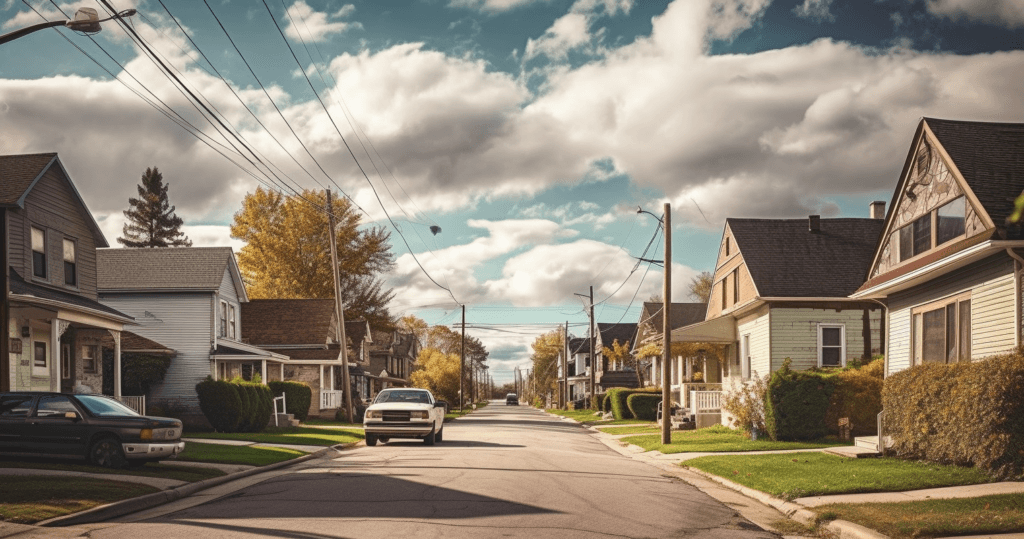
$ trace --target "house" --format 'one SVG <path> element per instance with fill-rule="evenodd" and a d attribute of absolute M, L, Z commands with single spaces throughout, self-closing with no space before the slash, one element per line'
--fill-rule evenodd
<path fill-rule="evenodd" d="M 1024 124 L 970 122 L 923 118 L 917 128 L 885 218 L 883 232 L 872 259 L 866 282 L 850 295 L 854 299 L 878 301 L 886 306 L 886 375 L 924 363 L 948 363 L 978 359 L 1010 351 L 1021 343 L 1021 272 L 1024 265 L 1024 227 L 1010 221 L 1015 201 L 1024 191 Z"/>
<path fill-rule="evenodd" d="M 97 278 L 97 248 L 109 246 L 56 153 L 0 156 L 0 218 L 2 222 L 6 261 L 3 268 L 9 278 L 9 292 L 4 298 L 4 308 L 9 310 L 9 321 L 5 336 L 9 352 L 0 366 L 2 390 L 22 390 L 99 393 L 108 384 L 111 394 L 123 401 L 132 401 L 121 394 L 121 347 L 124 328 L 135 324 L 131 315 L 98 301 Z M 113 380 L 104 380 L 102 365 L 105 347 L 112 349 Z"/>
<path fill-rule="evenodd" d="M 721 381 L 725 389 L 774 372 L 789 358 L 794 369 L 844 367 L 850 359 L 870 358 L 884 349 L 881 306 L 873 300 L 855 299 L 848 297 L 861 286 L 870 266 L 875 247 L 883 227 L 881 204 L 872 204 L 872 218 L 843 218 L 823 219 L 815 215 L 805 219 L 727 219 L 721 243 L 705 322 L 672 330 L 672 342 L 708 343 L 715 346 L 717 357 L 708 358 L 705 382 Z M 692 405 L 713 414 L 711 410 L 720 409 L 720 392 L 713 392 Z"/>
<path fill-rule="evenodd" d="M 268 381 L 279 380 L 300 381 L 310 386 L 313 393 L 309 415 L 333 418 L 337 410 L 343 406 L 343 386 L 336 304 L 335 299 L 257 299 L 241 304 L 241 329 L 246 341 L 265 350 L 287 355 L 287 359 L 276 364 L 268 373 Z M 348 357 L 353 393 L 360 398 L 368 397 L 368 389 L 360 364 L 366 355 L 368 324 L 364 321 L 346 322 L 346 336 L 349 342 Z"/>
<path fill-rule="evenodd" d="M 568 384 L 567 398 L 569 403 L 588 398 L 590 394 L 590 338 L 569 338 L 567 343 L 566 372 L 565 374 L 560 361 L 558 367 L 559 388 L 564 387 Z"/>
<path fill-rule="evenodd" d="M 151 389 L 150 401 L 159 404 L 165 411 L 188 421 L 203 422 L 195 389 L 196 384 L 209 376 L 219 379 L 243 378 L 250 381 L 257 373 L 263 381 L 268 380 L 268 370 L 289 359 L 287 355 L 263 349 L 243 342 L 241 307 L 248 299 L 232 250 L 227 247 L 183 247 L 176 248 L 102 249 L 97 251 L 97 286 L 100 302 L 108 307 L 134 316 L 138 325 L 132 332 L 175 349 L 176 355 L 163 381 Z"/>
<path fill-rule="evenodd" d="M 369 352 L 370 359 L 368 371 L 371 376 L 371 397 L 383 389 L 390 387 L 411 387 L 411 375 L 420 349 L 418 340 L 414 334 L 393 330 L 389 332 L 381 331 L 373 331 L 373 340 Z"/>
<path fill-rule="evenodd" d="M 637 323 L 598 323 L 595 347 L 596 382 L 601 392 L 618 387 L 635 388 L 640 386 L 635 367 L 607 357 L 604 353 L 605 348 L 611 349 L 616 342 L 629 348 L 636 339 Z"/>
<path fill-rule="evenodd" d="M 684 404 L 686 391 L 684 384 L 692 382 L 695 372 L 707 372 L 707 354 L 699 354 L 689 357 L 673 354 L 673 360 L 670 364 L 669 374 L 670 388 L 674 401 Z M 644 302 L 641 311 L 636 339 L 631 349 L 635 355 L 646 345 L 653 344 L 661 349 L 663 342 L 663 303 Z M 671 314 L 670 319 L 671 329 L 676 329 L 703 321 L 707 310 L 707 303 L 682 303 L 674 302 L 670 304 Z M 658 355 L 649 358 L 644 378 L 646 386 L 660 387 L 662 382 L 662 368 L 663 356 Z M 717 374 L 717 367 L 713 369 Z"/>

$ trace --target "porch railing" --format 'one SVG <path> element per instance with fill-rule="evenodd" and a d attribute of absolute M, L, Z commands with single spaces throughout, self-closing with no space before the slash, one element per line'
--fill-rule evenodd
<path fill-rule="evenodd" d="M 681 388 L 682 404 L 684 408 L 694 410 L 694 404 L 691 393 L 696 392 L 718 392 L 720 393 L 723 387 L 721 383 L 683 383 Z"/>
<path fill-rule="evenodd" d="M 722 391 L 690 391 L 690 399 L 693 404 L 690 412 L 696 414 L 709 413 L 717 413 L 721 411 L 721 401 Z"/>
<path fill-rule="evenodd" d="M 113 397 L 118 401 L 135 411 L 141 415 L 146 415 L 145 395 L 142 396 L 127 396 Z"/>
<path fill-rule="evenodd" d="M 342 394 L 342 390 L 321 390 L 320 395 L 320 409 L 334 409 L 341 408 Z"/>

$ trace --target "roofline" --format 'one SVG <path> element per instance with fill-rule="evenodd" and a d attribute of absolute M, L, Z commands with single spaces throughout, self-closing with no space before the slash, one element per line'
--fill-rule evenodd
<path fill-rule="evenodd" d="M 107 241 L 93 215 L 86 204 L 67 171 L 56 153 L 51 161 L 44 166 L 36 177 L 18 200 L 16 205 L 20 208 L 24 209 L 24 204 L 28 195 L 46 172 L 51 168 L 55 162 L 58 165 L 73 193 L 82 207 L 87 217 L 87 223 L 93 230 L 94 235 L 99 241 L 97 247 L 105 248 L 110 246 Z"/>
<path fill-rule="evenodd" d="M 833 302 L 856 302 L 863 301 L 849 296 L 841 296 L 837 297 L 762 297 L 757 299 L 767 302 L 806 302 L 810 301 Z"/>
<path fill-rule="evenodd" d="M 214 360 L 229 361 L 242 361 L 255 359 L 278 363 L 287 363 L 290 361 L 286 358 L 261 356 L 257 354 L 232 355 L 220 354 L 210 354 L 209 358 Z"/>
<path fill-rule="evenodd" d="M 142 353 L 159 354 L 163 354 L 172 355 L 178 353 L 172 349 L 128 349 L 122 348 L 122 352 L 129 353 Z"/>
<path fill-rule="evenodd" d="M 212 293 L 219 290 L 219 286 L 215 288 L 171 288 L 167 287 L 159 288 L 98 288 L 97 292 L 101 294 L 124 294 L 147 293 L 180 293 L 184 292 L 193 293 Z"/>
<path fill-rule="evenodd" d="M 11 301 L 15 300 L 30 303 L 61 308 L 69 310 L 78 310 L 89 314 L 95 316 L 127 325 L 139 325 L 132 316 L 119 316 L 108 312 L 72 304 L 57 300 L 52 300 L 29 295 L 14 294 L 12 291 L 9 296 Z"/>
<path fill-rule="evenodd" d="M 325 344 L 309 344 L 287 345 L 273 344 L 275 345 L 248 342 L 249 346 L 255 346 L 266 350 L 277 349 L 283 350 L 294 349 L 299 349 L 310 350 L 314 349 L 319 350 L 325 350 L 330 348 Z"/>
<path fill-rule="evenodd" d="M 235 288 L 241 288 L 241 294 L 239 298 L 239 303 L 247 303 L 249 300 L 243 279 L 240 272 L 235 255 L 234 250 L 229 247 L 230 253 L 228 264 L 232 270 L 232 274 L 237 279 L 239 286 Z"/>

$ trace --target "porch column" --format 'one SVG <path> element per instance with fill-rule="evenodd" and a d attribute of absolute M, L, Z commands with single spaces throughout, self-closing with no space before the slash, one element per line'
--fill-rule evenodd
<path fill-rule="evenodd" d="M 261 361 L 261 379 L 263 384 L 266 385 L 268 384 L 267 373 L 267 362 L 265 359 Z"/>
<path fill-rule="evenodd" d="M 284 381 L 285 378 L 284 375 L 285 370 L 284 365 L 282 362 L 280 365 L 280 380 L 283 381 Z"/>
<path fill-rule="evenodd" d="M 319 365 L 319 385 L 320 391 L 323 391 L 324 387 L 324 371 L 323 364 Z"/>
<path fill-rule="evenodd" d="M 330 388 L 332 391 L 336 389 L 334 371 L 333 366 L 330 366 L 329 371 L 329 378 Z"/>
<path fill-rule="evenodd" d="M 114 330 L 108 330 L 113 337 L 114 345 L 114 397 L 122 397 L 121 388 L 121 332 Z"/>
<path fill-rule="evenodd" d="M 219 379 L 219 372 L 218 365 L 216 360 L 211 360 L 211 365 L 212 377 L 215 381 Z"/>

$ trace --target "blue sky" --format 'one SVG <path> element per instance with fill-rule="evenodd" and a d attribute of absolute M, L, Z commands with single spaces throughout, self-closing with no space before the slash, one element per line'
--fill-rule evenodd
<path fill-rule="evenodd" d="M 299 188 L 336 182 L 366 210 L 368 222 L 387 224 L 385 209 L 429 274 L 468 306 L 467 320 L 491 351 L 494 377 L 506 382 L 514 366 L 529 364 L 529 344 L 536 335 L 568 320 L 580 336 L 587 319 L 575 294 L 595 286 L 598 322 L 636 321 L 640 302 L 661 291 L 661 269 L 634 264 L 656 231 L 653 218 L 635 213 L 637 205 L 659 214 L 662 202 L 673 203 L 674 301 L 688 301 L 684 286 L 696 272 L 711 270 L 725 217 L 865 217 L 870 200 L 888 200 L 920 117 L 1024 122 L 1020 90 L 1024 77 L 1024 0 L 678 0 L 669 3 L 623 0 L 411 0 L 403 2 L 276 0 L 258 1 L 182 0 L 113 0 L 116 9 L 136 7 L 135 26 L 148 44 Z M 145 167 L 158 166 L 171 186 L 171 198 L 197 245 L 234 245 L 226 226 L 257 182 L 128 90 L 149 91 L 216 140 L 223 141 L 119 28 L 108 22 L 94 41 L 63 29 L 40 32 L 0 47 L 0 153 L 57 151 L 111 242 L 120 232 L 124 207 Z M 396 231 L 395 313 L 414 313 L 433 323 L 458 322 L 452 298 L 425 277 Z M 0 0 L 0 33 L 42 20 L 28 5 L 50 20 L 99 3 Z M 275 111 L 275 104 L 331 179 L 321 174 Z M 274 101 L 270 102 L 211 14 L 211 8 Z M 360 174 L 337 132 L 343 133 L 371 181 Z M 56 33 L 87 51 L 123 82 L 110 76 Z M 281 149 L 245 108 L 249 108 L 285 146 Z M 273 20 L 277 20 L 300 60 L 293 59 Z M 301 71 L 305 70 L 331 116 L 321 106 Z M 185 40 L 177 20 L 196 44 Z"/>

